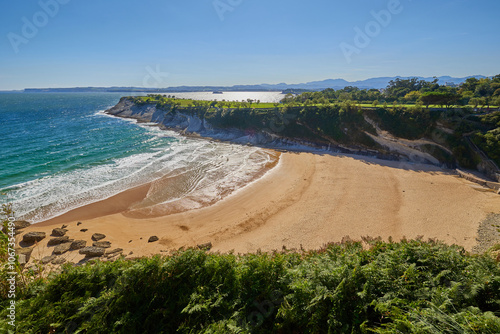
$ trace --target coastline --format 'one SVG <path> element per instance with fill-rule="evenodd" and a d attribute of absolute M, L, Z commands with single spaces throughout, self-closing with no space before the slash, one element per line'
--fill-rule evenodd
<path fill-rule="evenodd" d="M 289 153 L 281 154 L 279 163 L 258 179 L 212 205 L 197 209 L 155 217 L 132 217 L 124 211 L 98 216 L 98 210 L 93 212 L 96 217 L 66 221 L 69 238 L 86 240 L 88 245 L 92 244 L 90 237 L 93 233 L 103 233 L 114 248 L 121 248 L 127 257 L 149 256 L 172 251 L 184 247 L 192 247 L 211 242 L 213 251 L 242 253 L 296 248 L 316 249 L 330 242 L 339 242 L 346 236 L 356 240 L 366 236 L 397 240 L 404 238 L 434 238 L 450 244 L 457 244 L 470 251 L 477 245 L 478 227 L 492 213 L 500 214 L 500 202 L 497 194 L 438 167 L 420 164 L 409 164 L 351 155 L 321 155 L 309 153 Z M 52 220 L 27 227 L 23 232 L 44 231 L 49 236 L 53 228 L 61 227 L 62 221 Z M 31 258 L 39 258 L 52 254 L 53 247 L 45 246 L 48 238 L 37 244 Z M 61 255 L 71 262 L 81 261 L 83 256 L 74 251 Z M 129 199 L 135 199 L 145 189 L 136 189 L 127 194 Z M 150 236 L 158 236 L 158 242 L 147 242 Z"/>
<path fill-rule="evenodd" d="M 114 249 L 119 248 L 121 253 L 129 258 L 147 256 L 210 243 L 212 251 L 242 253 L 279 250 L 283 248 L 317 249 L 330 242 L 339 242 L 347 237 L 357 240 L 368 237 L 397 241 L 406 238 L 430 238 L 461 246 L 472 252 L 481 241 L 481 226 L 493 214 L 500 214 L 500 204 L 497 193 L 458 176 L 455 171 L 428 164 L 380 159 L 362 154 L 344 154 L 312 149 L 305 152 L 287 151 L 283 145 L 283 150 L 260 148 L 276 158 L 269 162 L 247 182 L 237 184 L 239 189 L 225 193 L 219 198 L 191 207 L 170 205 L 155 201 L 154 190 L 169 188 L 171 180 L 163 178 L 122 192 L 107 199 L 77 208 L 60 216 L 28 227 L 22 232 L 41 231 L 50 236 L 52 229 L 66 225 L 68 238 L 86 241 L 88 246 L 92 245 L 91 234 L 103 233 Z M 105 113 L 118 117 L 135 119 L 139 123 L 149 122 L 158 123 L 160 127 L 179 132 L 186 136 L 243 144 L 252 138 L 230 130 L 218 132 L 207 123 L 184 116 L 168 120 L 154 108 L 136 110 L 115 106 Z M 47 238 L 34 247 L 35 259 L 51 255 L 54 248 L 47 246 Z M 68 261 L 77 262 L 84 260 L 84 256 L 75 251 L 62 254 Z M 159 239 L 155 242 L 147 242 L 152 235 Z"/>
<path fill-rule="evenodd" d="M 154 203 L 152 198 L 155 195 L 151 188 L 162 186 L 170 179 L 165 176 L 154 181 L 135 187 L 125 190 L 111 197 L 82 206 L 53 218 L 34 224 L 34 226 L 51 226 L 59 224 L 65 224 L 73 222 L 77 220 L 89 220 L 115 214 L 121 214 L 126 217 L 138 219 L 154 218 L 167 216 L 191 210 L 186 208 L 172 206 L 168 204 Z M 208 202 L 202 204 L 201 208 L 210 206 L 239 191 L 243 188 L 252 184 L 264 176 L 279 164 L 281 153 L 276 151 L 265 150 L 274 160 L 270 161 L 259 171 L 251 176 L 253 177 L 245 184 L 240 183 L 236 185 L 237 189 L 233 191 L 228 191 L 219 199 L 212 199 Z M 149 205 L 145 207 L 140 207 L 139 205 L 145 202 Z"/>

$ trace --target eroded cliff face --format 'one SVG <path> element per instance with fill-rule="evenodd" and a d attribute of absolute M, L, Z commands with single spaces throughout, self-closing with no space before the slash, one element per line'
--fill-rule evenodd
<path fill-rule="evenodd" d="M 202 119 L 195 115 L 190 115 L 181 111 L 167 112 L 165 110 L 157 109 L 155 105 L 138 105 L 123 97 L 118 104 L 106 111 L 106 113 L 119 117 L 136 119 L 140 122 L 150 122 L 160 124 L 161 127 L 179 132 L 183 134 L 190 135 L 199 136 L 222 141 L 228 141 L 239 144 L 243 144 L 258 145 L 264 147 L 275 148 L 298 149 L 310 149 L 315 148 L 315 144 L 296 141 L 289 139 L 280 137 L 274 134 L 263 132 L 249 132 L 238 129 L 225 129 L 214 127 L 207 120 Z"/>
<path fill-rule="evenodd" d="M 369 135 L 380 145 L 380 150 L 370 150 L 357 147 L 348 147 L 335 143 L 331 144 L 319 143 L 293 138 L 282 137 L 276 134 L 263 131 L 251 132 L 239 129 L 217 128 L 208 121 L 197 116 L 181 111 L 168 112 L 157 108 L 152 104 L 139 105 L 126 98 L 122 98 L 116 106 L 106 111 L 109 114 L 120 117 L 136 119 L 140 122 L 151 122 L 159 124 L 163 128 L 176 131 L 186 135 L 191 135 L 240 144 L 246 144 L 269 148 L 302 151 L 329 151 L 372 156 L 388 160 L 396 160 L 432 164 L 441 167 L 442 163 L 431 155 L 404 144 L 399 138 L 393 137 L 389 142 L 382 137 Z"/>

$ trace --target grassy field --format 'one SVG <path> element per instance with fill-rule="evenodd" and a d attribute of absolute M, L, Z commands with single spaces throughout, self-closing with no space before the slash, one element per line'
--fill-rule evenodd
<path fill-rule="evenodd" d="M 211 106 L 227 109 L 228 108 L 254 108 L 258 109 L 281 108 L 285 106 L 285 104 L 275 103 L 238 102 L 234 101 L 223 101 L 219 100 L 215 101 L 198 101 L 190 99 L 184 99 L 170 98 L 163 96 L 156 95 L 152 96 L 135 97 L 134 100 L 139 103 L 156 103 L 174 105 L 182 107 L 188 107 L 200 105 Z M 382 108 L 385 104 L 379 103 L 376 107 L 372 104 L 360 104 L 353 101 L 352 104 L 359 107 L 371 109 L 376 108 Z M 309 104 L 308 106 L 323 107 L 342 103 L 342 100 L 335 103 L 321 104 Z M 399 108 L 414 108 L 416 104 L 399 104 L 399 103 L 394 105 Z M 475 108 L 471 105 L 465 106 L 454 106 L 457 108 Z M 443 108 L 439 105 L 429 105 L 429 108 Z M 392 103 L 388 103 L 386 108 L 393 108 L 394 104 Z M 490 106 L 490 109 L 498 109 L 498 106 Z M 303 104 L 299 104 L 295 106 L 306 106 Z M 426 108 L 424 105 L 419 107 Z M 481 107 L 477 108 L 481 110 Z"/>

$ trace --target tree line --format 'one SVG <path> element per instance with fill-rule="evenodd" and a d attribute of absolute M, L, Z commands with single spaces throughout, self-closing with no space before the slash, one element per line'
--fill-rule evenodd
<path fill-rule="evenodd" d="M 361 89 L 357 87 L 349 86 L 342 89 L 336 90 L 330 88 L 322 91 L 312 92 L 306 92 L 296 96 L 289 94 L 282 100 L 283 103 L 309 105 L 336 103 L 336 102 L 350 100 L 362 104 L 371 104 L 374 106 L 390 103 L 405 104 L 412 104 L 424 106 L 437 105 L 444 107 L 449 108 L 455 105 L 460 106 L 486 107 L 495 106 L 500 106 L 500 74 L 493 77 L 478 79 L 473 77 L 469 78 L 460 85 L 456 87 L 440 85 L 437 78 L 432 81 L 421 80 L 415 77 L 407 79 L 396 78 L 395 80 L 391 80 L 385 89 Z"/>

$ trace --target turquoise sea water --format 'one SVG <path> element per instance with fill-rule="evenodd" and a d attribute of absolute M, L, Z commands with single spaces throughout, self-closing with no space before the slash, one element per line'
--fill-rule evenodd
<path fill-rule="evenodd" d="M 18 217 L 37 222 L 53 217 L 82 205 L 109 197 L 126 189 L 170 175 L 182 179 L 182 183 L 175 186 L 176 191 L 158 198 L 156 202 L 177 202 L 190 196 L 203 195 L 204 201 L 211 202 L 216 197 L 235 189 L 268 161 L 269 157 L 261 149 L 227 144 L 214 143 L 206 140 L 188 139 L 169 131 L 163 131 L 154 126 L 108 116 L 101 112 L 116 104 L 123 94 L 114 93 L 0 93 L 0 155 L 2 159 L 0 173 L 0 191 L 4 194 L 0 201 L 13 203 Z M 191 200 L 183 202 L 193 206 L 202 205 Z"/>

